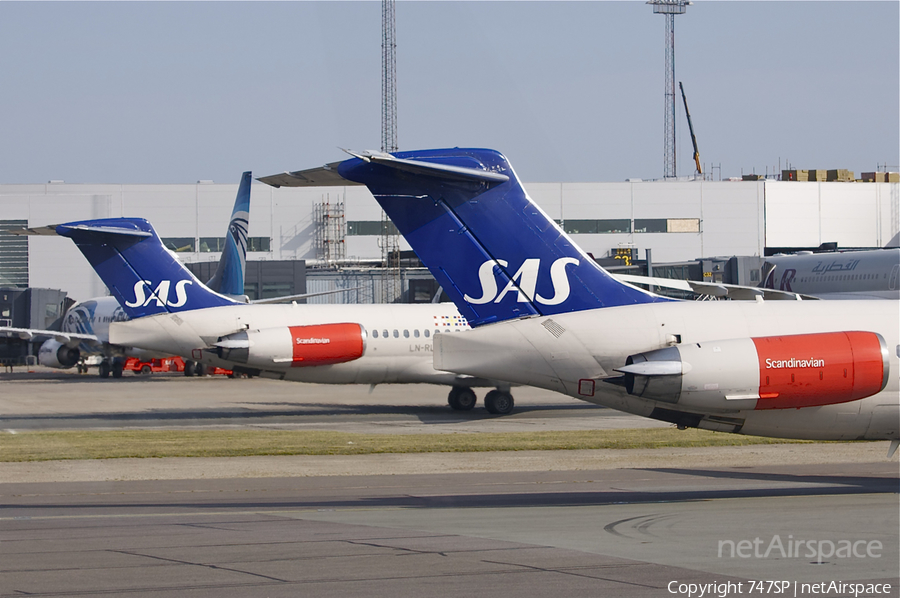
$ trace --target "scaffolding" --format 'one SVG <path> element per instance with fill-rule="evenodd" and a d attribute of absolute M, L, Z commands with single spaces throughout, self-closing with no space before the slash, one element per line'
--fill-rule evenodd
<path fill-rule="evenodd" d="M 343 201 L 331 203 L 330 196 L 326 195 L 321 202 L 314 203 L 313 210 L 315 243 L 317 260 L 326 267 L 336 267 L 345 257 L 345 245 L 346 225 Z"/>
<path fill-rule="evenodd" d="M 382 287 L 382 303 L 396 303 L 402 296 L 402 286 L 400 266 L 400 244 L 399 233 L 396 227 L 382 211 L 381 233 L 382 232 L 379 244 L 381 249 L 383 274 Z"/>

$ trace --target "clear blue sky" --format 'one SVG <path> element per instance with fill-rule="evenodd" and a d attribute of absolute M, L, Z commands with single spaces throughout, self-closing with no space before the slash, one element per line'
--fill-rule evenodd
<path fill-rule="evenodd" d="M 182 183 L 205 179 L 236 183 L 244 169 L 258 176 L 314 166 L 344 158 L 337 148 L 378 149 L 380 145 L 381 69 L 381 2 L 0 2 L 0 183 L 42 183 L 52 179 L 92 183 Z M 664 18 L 642 2 L 401 2 L 397 4 L 399 143 L 402 150 L 456 145 L 491 147 L 505 152 L 524 181 L 604 181 L 660 177 L 663 172 Z M 848 168 L 857 172 L 874 170 L 877 164 L 900 166 L 900 5 L 896 2 L 749 2 L 700 0 L 676 19 L 676 80 L 684 81 L 704 163 L 721 164 L 723 177 L 767 170 L 789 160 L 797 168 Z M 679 176 L 692 174 L 690 138 L 680 105 L 677 119 Z"/>

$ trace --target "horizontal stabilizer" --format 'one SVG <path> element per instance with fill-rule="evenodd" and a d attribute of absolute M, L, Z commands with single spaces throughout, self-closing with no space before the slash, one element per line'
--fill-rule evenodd
<path fill-rule="evenodd" d="M 12 230 L 8 231 L 10 234 L 18 236 L 52 236 L 57 235 L 56 228 L 57 225 L 48 225 L 48 226 L 28 228 L 17 230 Z"/>
<path fill-rule="evenodd" d="M 502 183 L 509 180 L 509 176 L 502 173 L 476 168 L 461 167 L 437 162 L 429 162 L 422 160 L 411 160 L 398 158 L 388 153 L 370 151 L 356 152 L 345 150 L 349 154 L 368 163 L 373 162 L 394 169 L 424 176 L 428 176 L 446 180 L 465 181 L 478 181 L 492 183 Z"/>
<path fill-rule="evenodd" d="M 398 158 L 390 154 L 371 150 L 358 151 L 344 150 L 349 154 L 367 163 L 374 163 L 398 170 L 422 176 L 428 176 L 445 180 L 499 183 L 508 181 L 509 177 L 502 173 L 420 160 L 410 160 Z M 339 161 L 323 167 L 268 176 L 259 178 L 260 181 L 275 187 L 324 186 L 336 186 L 357 185 L 361 184 L 343 177 L 338 171 Z"/>
<path fill-rule="evenodd" d="M 123 236 L 128 237 L 145 238 L 153 236 L 151 232 L 139 229 L 137 225 L 129 226 L 124 226 L 119 222 L 114 225 L 90 225 L 78 224 L 74 225 L 68 224 L 56 225 L 55 229 L 58 234 L 65 236 L 71 236 L 71 234 L 64 234 L 68 231 L 77 231 L 81 233 L 94 233 L 104 235 Z"/>
<path fill-rule="evenodd" d="M 13 231 L 9 231 L 11 234 L 21 236 L 52 236 L 57 235 L 66 236 L 58 229 L 61 227 L 86 232 L 115 235 L 120 235 L 138 237 L 147 237 L 152 236 L 150 232 L 143 231 L 136 228 L 116 226 L 95 226 L 79 225 L 75 226 L 65 225 L 48 225 L 48 226 L 29 228 Z"/>
<path fill-rule="evenodd" d="M 298 171 L 282 173 L 258 178 L 257 180 L 277 188 L 284 187 L 314 187 L 359 185 L 359 183 L 345 179 L 338 173 L 337 168 L 340 162 L 336 162 L 321 167 Z"/>

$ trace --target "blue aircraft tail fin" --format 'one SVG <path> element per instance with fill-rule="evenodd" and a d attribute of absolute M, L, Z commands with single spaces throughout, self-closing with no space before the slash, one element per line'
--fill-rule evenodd
<path fill-rule="evenodd" d="M 548 315 L 591 309 L 668 300 L 616 280 L 578 247 L 527 195 L 505 156 L 493 150 L 455 148 L 394 153 L 360 152 L 337 167 L 341 177 L 367 186 L 414 250 L 472 326 L 532 315 Z"/>
<path fill-rule="evenodd" d="M 206 284 L 210 289 L 223 295 L 236 296 L 244 296 L 244 280 L 246 265 L 246 256 L 248 245 L 248 229 L 250 201 L 251 172 L 247 171 L 242 176 L 225 240 L 225 245 L 214 276 Z"/>
<path fill-rule="evenodd" d="M 208 289 L 165 248 L 157 234 L 147 220 L 134 218 L 114 218 L 73 222 L 55 226 L 56 233 L 72 239 L 131 319 L 168 312 L 172 313 L 233 304 L 237 303 Z"/>

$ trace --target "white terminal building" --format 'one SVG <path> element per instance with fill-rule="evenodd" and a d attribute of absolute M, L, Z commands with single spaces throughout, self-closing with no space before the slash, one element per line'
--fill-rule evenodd
<path fill-rule="evenodd" d="M 725 256 L 763 256 L 774 248 L 811 248 L 834 242 L 841 248 L 874 248 L 884 246 L 900 229 L 900 184 L 873 182 L 804 182 L 763 180 L 755 181 L 653 181 L 593 183 L 525 183 L 527 192 L 583 249 L 597 259 L 627 252 L 640 259 L 651 248 L 653 263 L 682 262 Z M 140 217 L 148 219 L 170 248 L 187 264 L 204 263 L 213 268 L 219 256 L 238 186 L 201 181 L 195 184 L 140 185 L 51 183 L 22 185 L 0 185 L 0 287 L 23 286 L 60 289 L 77 301 L 107 294 L 107 290 L 70 239 L 56 237 L 15 237 L 5 231 L 95 218 Z M 381 209 L 364 186 L 275 189 L 254 180 L 251 192 L 247 293 L 252 298 L 342 288 L 361 288 L 360 279 L 382 276 L 373 267 L 381 263 L 385 239 Z M 384 296 L 376 287 L 309 300 L 321 302 L 378 302 Z M 193 267 L 202 280 L 208 271 Z M 399 250 L 410 250 L 401 238 Z M 408 290 L 408 279 L 398 285 Z"/>

